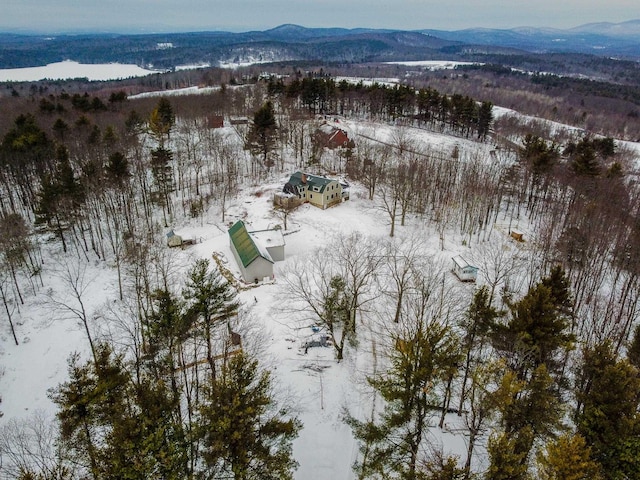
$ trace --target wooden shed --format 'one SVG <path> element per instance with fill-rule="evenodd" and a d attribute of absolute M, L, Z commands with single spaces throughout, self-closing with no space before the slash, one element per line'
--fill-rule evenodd
<path fill-rule="evenodd" d="M 519 242 L 524 242 L 524 238 L 523 233 L 517 230 L 511 230 L 510 232 L 510 236 L 514 239 Z"/>
<path fill-rule="evenodd" d="M 477 278 L 478 268 L 470 264 L 461 256 L 457 254 L 457 256 L 452 257 L 453 262 L 453 266 L 452 271 L 457 276 L 459 280 L 466 282 L 475 282 Z"/>

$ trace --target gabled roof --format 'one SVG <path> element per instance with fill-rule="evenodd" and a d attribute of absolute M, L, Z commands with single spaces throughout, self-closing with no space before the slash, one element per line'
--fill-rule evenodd
<path fill-rule="evenodd" d="M 469 268 L 473 269 L 477 271 L 479 267 L 476 267 L 468 263 L 462 256 L 458 255 L 453 257 L 452 258 L 453 262 L 460 268 L 464 269 L 465 268 Z"/>
<path fill-rule="evenodd" d="M 328 185 L 335 180 L 324 177 L 311 175 L 302 173 L 298 171 L 291 175 L 288 183 L 294 186 L 306 186 L 310 188 L 314 187 L 318 187 L 321 194 L 327 185 Z M 302 179 L 303 175 L 306 175 L 306 183 L 303 183 Z"/>
<path fill-rule="evenodd" d="M 256 258 L 261 257 L 270 262 L 273 263 L 272 259 L 265 248 L 260 248 L 247 230 L 243 221 L 239 220 L 228 231 L 232 243 L 244 267 L 248 267 Z"/>

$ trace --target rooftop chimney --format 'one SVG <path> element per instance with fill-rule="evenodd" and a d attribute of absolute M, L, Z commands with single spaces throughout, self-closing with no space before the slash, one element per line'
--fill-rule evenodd
<path fill-rule="evenodd" d="M 307 178 L 306 174 L 302 173 L 301 178 L 301 182 L 304 184 L 308 183 L 307 182 Z"/>

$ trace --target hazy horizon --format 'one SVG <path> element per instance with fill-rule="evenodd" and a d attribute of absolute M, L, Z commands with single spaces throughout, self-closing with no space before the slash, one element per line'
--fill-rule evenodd
<path fill-rule="evenodd" d="M 468 28 L 489 28 L 506 29 L 524 27 L 568 29 L 591 23 L 620 23 L 640 19 L 640 1 L 614 0 L 606 3 L 590 0 L 570 0 L 562 3 L 545 0 L 536 3 L 516 1 L 505 8 L 504 3 L 491 0 L 480 5 L 471 1 L 446 2 L 441 0 L 427 4 L 419 0 L 399 0 L 390 8 L 388 2 L 355 0 L 348 2 L 329 0 L 314 2 L 307 0 L 276 0 L 268 3 L 251 0 L 236 0 L 232 3 L 207 0 L 187 0 L 180 2 L 165 0 L 114 0 L 110 1 L 84 0 L 80 5 L 74 0 L 60 0 L 54 3 L 42 0 L 8 0 L 0 20 L 0 32 L 11 33 L 61 34 L 66 33 L 120 33 L 125 34 L 190 32 L 195 31 L 218 31 L 241 32 L 271 29 L 283 24 L 295 24 L 310 28 L 362 28 L 408 30 L 434 29 L 441 30 L 460 30 Z"/>

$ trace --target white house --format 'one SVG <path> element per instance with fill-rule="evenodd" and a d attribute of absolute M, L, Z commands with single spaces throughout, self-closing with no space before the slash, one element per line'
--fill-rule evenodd
<path fill-rule="evenodd" d="M 459 280 L 467 282 L 475 282 L 477 277 L 478 268 L 469 264 L 462 256 L 459 255 L 452 257 L 453 262 L 453 266 L 452 270 Z"/>

